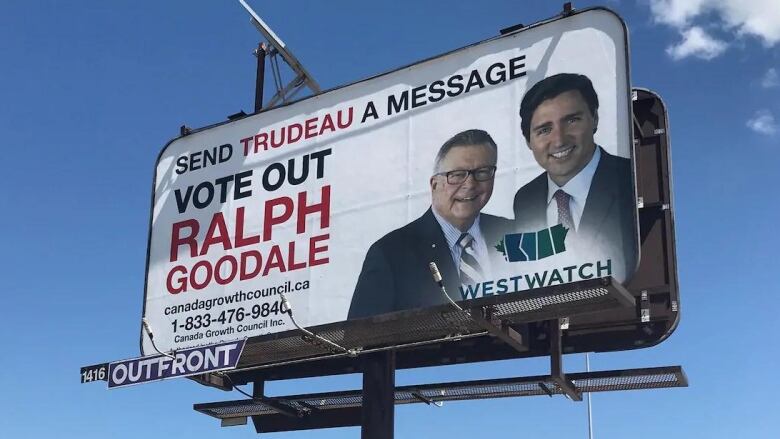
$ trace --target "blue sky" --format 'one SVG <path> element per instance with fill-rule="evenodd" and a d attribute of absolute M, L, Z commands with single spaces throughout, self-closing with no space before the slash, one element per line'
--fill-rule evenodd
<path fill-rule="evenodd" d="M 191 410 L 192 403 L 241 398 L 180 379 L 108 392 L 102 384 L 80 385 L 79 366 L 137 356 L 152 173 L 158 152 L 183 124 L 200 128 L 241 110 L 252 110 L 255 63 L 251 53 L 259 37 L 237 1 L 210 2 L 94 1 L 70 2 L 8 0 L 0 8 L 0 125 L 3 171 L 0 175 L 0 225 L 5 251 L 1 252 L 3 349 L 0 358 L 0 437 L 254 437 L 252 427 L 219 428 L 219 422 Z M 683 364 L 691 384 L 690 388 L 594 394 L 593 405 L 596 438 L 653 437 L 770 438 L 780 430 L 776 397 L 780 389 L 773 372 L 778 361 L 775 296 L 778 207 L 774 186 L 780 171 L 780 6 L 776 0 L 627 0 L 602 2 L 624 16 L 630 32 L 632 84 L 657 91 L 669 105 L 682 321 L 670 339 L 656 347 L 637 351 L 590 355 L 593 370 Z M 377 2 L 339 1 L 261 2 L 249 2 L 287 43 L 325 89 L 345 84 L 496 35 L 499 29 L 518 23 L 531 23 L 557 14 L 562 2 L 536 1 L 453 2 L 411 1 Z M 536 397 L 445 404 L 441 409 L 418 405 L 396 409 L 396 437 L 466 437 L 493 433 L 508 437 L 586 437 L 586 405 L 559 398 Z M 398 384 L 547 373 L 544 358 L 398 372 Z M 301 393 L 358 387 L 359 375 L 268 383 L 269 394 Z M 268 437 L 360 437 L 358 428 L 275 434 Z M 567 371 L 583 370 L 584 355 L 566 356 Z M 575 8 L 596 4 L 577 1 Z"/>

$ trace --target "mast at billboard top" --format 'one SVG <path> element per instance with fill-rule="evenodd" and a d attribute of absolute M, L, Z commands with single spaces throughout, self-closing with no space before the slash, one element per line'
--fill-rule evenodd
<path fill-rule="evenodd" d="M 258 96 L 256 96 L 255 111 L 259 110 L 262 106 L 262 89 L 261 70 L 260 63 L 264 63 L 264 54 L 268 54 L 275 85 L 277 92 L 264 107 L 270 108 L 281 103 L 286 103 L 304 87 L 308 87 L 315 94 L 320 92 L 321 88 L 311 75 L 292 53 L 288 47 L 244 0 L 239 0 L 240 3 L 249 14 L 252 23 L 268 42 L 267 49 L 262 44 L 258 49 Z M 279 54 L 295 74 L 295 78 L 283 85 L 278 58 Z"/>

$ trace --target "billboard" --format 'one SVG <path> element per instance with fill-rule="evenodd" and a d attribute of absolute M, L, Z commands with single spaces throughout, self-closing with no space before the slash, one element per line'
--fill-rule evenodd
<path fill-rule="evenodd" d="M 206 128 L 170 141 L 160 153 L 155 170 L 145 292 L 144 312 L 161 350 L 180 349 L 295 329 L 282 305 L 282 294 L 289 300 L 299 325 L 312 326 L 444 303 L 447 299 L 430 276 L 429 262 L 436 262 L 450 299 L 461 301 L 499 294 L 520 294 L 529 289 L 606 276 L 627 282 L 638 265 L 636 205 L 631 129 L 626 30 L 619 17 L 607 10 L 595 9 L 531 27 L 243 119 Z M 141 351 L 154 352 L 146 339 Z"/>

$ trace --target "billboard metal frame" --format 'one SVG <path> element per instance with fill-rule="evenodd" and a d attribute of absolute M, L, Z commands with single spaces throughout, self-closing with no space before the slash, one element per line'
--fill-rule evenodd
<path fill-rule="evenodd" d="M 672 186 L 669 181 L 659 181 L 668 202 L 658 204 L 644 203 L 639 214 L 641 223 L 644 214 L 660 207 L 669 232 L 664 246 L 667 252 L 664 266 L 668 285 L 657 286 L 637 292 L 630 283 L 627 288 L 639 299 L 636 312 L 632 310 L 622 311 L 623 318 L 615 324 L 619 329 L 609 336 L 615 342 L 603 350 L 594 344 L 594 332 L 609 333 L 608 325 L 593 325 L 593 317 L 571 318 L 568 335 L 563 343 L 564 353 L 576 352 L 622 350 L 652 346 L 668 337 L 677 325 L 679 305 L 677 298 L 676 262 L 674 256 L 673 220 L 670 195 Z M 490 341 L 475 339 L 463 341 L 471 343 L 468 354 L 458 354 L 457 349 L 452 347 L 452 343 L 445 343 L 432 355 L 421 355 L 415 351 L 407 358 L 399 358 L 398 363 L 399 368 L 428 366 L 531 356 L 546 355 L 546 348 L 518 355 L 517 349 L 498 347 Z M 270 370 L 263 373 L 264 379 L 282 379 L 355 372 L 355 368 L 349 360 L 336 359 L 325 363 L 319 362 L 316 367 L 302 366 L 288 367 L 286 371 Z M 621 18 L 608 8 L 594 7 L 576 11 L 567 8 L 559 15 L 528 26 L 515 26 L 502 31 L 502 36 L 531 29 L 557 20 L 591 10 L 603 10 L 615 15 L 625 29 L 625 24 Z M 187 135 L 232 122 L 226 121 L 201 128 L 189 130 L 185 135 L 172 139 L 160 152 L 161 156 L 166 147 L 176 140 Z M 414 63 L 385 73 L 328 90 L 332 91 L 374 79 L 419 63 Z M 637 314 L 649 309 L 650 320 L 640 328 L 635 325 Z M 657 300 L 656 292 L 669 288 L 673 290 L 674 300 Z M 669 176 L 668 154 L 662 150 L 660 158 L 666 167 L 662 174 L 667 180 Z M 634 153 L 635 176 L 640 179 L 639 173 L 644 169 L 638 162 L 638 153 Z M 154 196 L 150 199 L 149 233 L 146 241 L 151 242 L 151 227 Z M 547 333 L 546 322 L 534 325 L 536 333 Z M 644 336 L 637 342 L 633 337 L 635 333 L 643 334 L 652 333 L 652 337 Z M 147 290 L 145 286 L 142 314 L 145 314 Z M 462 49 L 457 49 L 419 62 L 441 57 Z M 673 311 L 673 316 L 664 315 L 663 306 Z M 147 250 L 146 269 L 148 275 L 150 254 Z M 661 121 L 664 130 L 668 123 L 665 114 Z M 638 134 L 647 137 L 634 126 L 634 138 Z M 653 264 L 653 258 L 644 256 L 644 262 Z M 626 325 L 634 325 L 636 330 L 625 331 Z M 238 382 L 251 382 L 252 378 L 246 377 Z M 143 343 L 143 329 L 138 342 Z M 660 320 L 660 325 L 647 329 Z M 295 102 L 299 102 L 314 97 L 309 96 Z M 581 337 L 576 336 L 579 329 L 583 333 Z M 665 141 L 658 147 L 668 147 Z M 646 248 L 642 242 L 642 254 Z M 276 108 L 293 104 L 286 103 Z M 640 263 L 640 272 L 645 264 Z M 630 70 L 630 62 L 625 67 Z M 626 52 L 629 47 L 626 40 Z M 630 331 L 631 336 L 625 336 Z M 428 349 L 422 352 L 432 352 Z"/>
<path fill-rule="evenodd" d="M 538 299 L 570 297 L 582 291 L 603 289 L 607 293 L 574 300 L 566 299 L 540 310 L 500 313 L 526 299 L 493 297 L 473 300 L 468 309 L 445 310 L 449 305 L 423 310 L 406 311 L 362 319 L 362 324 L 372 325 L 414 315 L 424 318 L 450 319 L 454 327 L 465 329 L 440 339 L 413 341 L 401 346 L 386 342 L 333 356 L 332 347 L 323 344 L 320 337 L 301 329 L 254 338 L 275 341 L 292 334 L 322 351 L 293 361 L 271 363 L 257 367 L 246 363 L 238 369 L 190 377 L 199 383 L 232 391 L 240 384 L 254 384 L 249 400 L 195 405 L 195 409 L 221 419 L 223 426 L 243 425 L 250 416 L 257 431 L 282 431 L 354 425 L 362 425 L 363 437 L 392 438 L 394 405 L 415 402 L 435 404 L 444 400 L 482 399 L 496 397 L 561 394 L 580 402 L 583 392 L 687 386 L 687 379 L 680 366 L 616 371 L 600 371 L 565 375 L 562 360 L 565 353 L 621 350 L 649 347 L 664 341 L 678 326 L 680 315 L 675 245 L 670 156 L 666 107 L 658 96 L 646 89 L 633 89 L 633 173 L 640 202 L 637 216 L 640 227 L 640 262 L 636 276 L 624 287 L 610 278 L 588 281 L 530 290 L 528 294 Z M 544 376 L 395 387 L 395 369 L 550 355 L 550 375 Z M 363 391 L 332 392 L 327 394 L 269 397 L 264 395 L 264 381 L 363 372 Z M 607 8 L 597 7 L 574 11 L 568 2 L 560 15 L 526 27 L 518 25 L 501 31 L 501 36 L 520 32 L 586 11 L 605 10 L 618 18 L 625 32 L 625 48 L 628 61 L 628 33 L 623 19 Z M 337 401 L 338 409 L 325 417 L 315 417 L 323 410 L 306 401 L 313 398 Z M 172 140 L 161 150 L 159 158 L 170 144 L 181 137 L 231 122 L 227 121 L 194 130 L 182 129 L 182 136 Z M 155 175 L 153 179 L 148 240 L 151 246 Z M 310 328 L 314 332 L 341 325 L 342 334 L 349 335 L 342 322 Z M 466 393 L 435 397 L 430 392 L 462 389 Z M 334 90 L 367 81 L 409 67 L 404 67 L 330 90 Z M 105 364 L 82 368 L 83 373 L 103 370 Z M 504 386 L 501 391 L 480 393 L 485 386 Z M 519 392 L 512 386 L 531 385 L 533 390 Z M 142 316 L 146 314 L 147 286 L 145 282 Z M 145 273 L 148 277 L 150 253 L 147 249 Z M 462 321 L 452 321 L 452 313 L 461 313 Z M 630 65 L 627 61 L 626 72 L 630 88 Z M 255 406 L 241 413 L 238 406 Z M 227 415 L 217 413 L 222 409 L 229 410 Z M 420 62 L 445 56 L 453 51 Z"/>
<path fill-rule="evenodd" d="M 651 188 L 646 184 L 638 184 L 639 197 L 646 200 L 637 214 L 642 227 L 653 228 L 659 220 L 665 229 L 665 242 L 641 243 L 642 261 L 638 273 L 657 266 L 664 267 L 664 282 L 659 283 L 657 278 L 629 283 L 628 288 L 637 299 L 636 308 L 608 311 L 613 316 L 604 324 L 604 313 L 571 316 L 563 348 L 565 353 L 622 350 L 653 346 L 668 337 L 677 325 L 679 305 L 674 254 L 673 220 L 671 208 L 671 185 L 669 180 L 668 146 L 665 139 L 643 132 L 640 120 L 649 116 L 635 113 L 633 131 L 635 140 L 634 173 L 638 182 L 649 180 L 641 173 L 658 174 L 665 178 L 657 181 L 658 188 Z M 522 352 L 502 344 L 498 346 L 489 338 L 463 338 L 461 343 L 442 342 L 436 351 L 427 346 L 411 350 L 408 356 L 400 352 L 396 363 L 399 368 L 419 367 L 477 361 L 547 355 L 547 344 L 531 344 L 531 349 Z M 284 368 L 265 368 L 261 374 L 266 379 L 282 379 L 353 372 L 357 369 L 349 359 L 331 358 L 310 366 L 304 363 L 286 364 Z M 502 35 L 519 32 L 582 12 L 597 9 L 613 12 L 606 8 L 596 7 L 578 11 L 566 10 L 558 16 L 526 27 L 515 26 L 502 31 Z M 548 332 L 548 322 L 530 324 L 531 340 L 541 337 Z M 639 163 L 639 153 L 644 149 L 657 151 L 652 167 Z M 235 374 L 238 382 L 252 382 L 256 373 L 246 374 L 240 371 Z M 668 124 L 665 114 L 656 123 L 660 126 L 650 131 L 665 130 Z M 665 202 L 650 202 L 645 190 L 659 193 L 655 198 Z M 663 142 L 653 146 L 643 147 L 642 139 Z M 468 345 L 467 353 L 458 352 L 458 344 Z M 364 82 L 393 72 L 388 72 L 355 83 Z M 609 340 L 606 346 L 598 346 L 605 339 Z M 646 321 L 639 322 L 640 315 L 644 315 Z M 640 234 L 646 234 L 646 230 L 640 230 Z M 223 122 L 206 128 L 230 122 Z M 314 327 L 315 332 L 322 328 Z M 348 84 L 334 90 L 352 85 Z"/>

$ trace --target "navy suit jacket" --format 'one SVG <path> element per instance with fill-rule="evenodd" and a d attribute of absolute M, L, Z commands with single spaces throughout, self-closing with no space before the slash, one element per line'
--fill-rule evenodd
<path fill-rule="evenodd" d="M 445 237 L 430 207 L 421 217 L 406 225 L 389 233 L 374 243 L 367 252 L 352 300 L 349 312 L 349 318 L 358 318 L 396 311 L 438 305 L 447 301 L 433 279 L 429 267 L 430 262 L 436 263 L 442 276 L 447 293 L 452 299 L 457 301 L 462 299 L 459 292 L 460 279 Z M 503 260 L 503 255 L 492 249 L 513 226 L 513 222 L 507 219 L 486 214 L 480 214 L 480 226 L 483 237 L 488 248 L 488 253 Z"/>
<path fill-rule="evenodd" d="M 630 277 L 635 271 L 638 257 L 636 230 L 636 202 L 632 183 L 631 164 L 630 160 L 612 155 L 601 149 L 601 157 L 592 180 L 578 229 L 572 242 L 576 245 L 581 242 L 595 243 L 594 254 L 609 255 L 612 259 L 615 268 Z M 546 171 L 517 191 L 514 200 L 514 207 L 516 227 L 519 231 L 528 232 L 535 231 L 552 226 L 547 224 L 546 211 L 547 207 L 548 179 Z"/>

